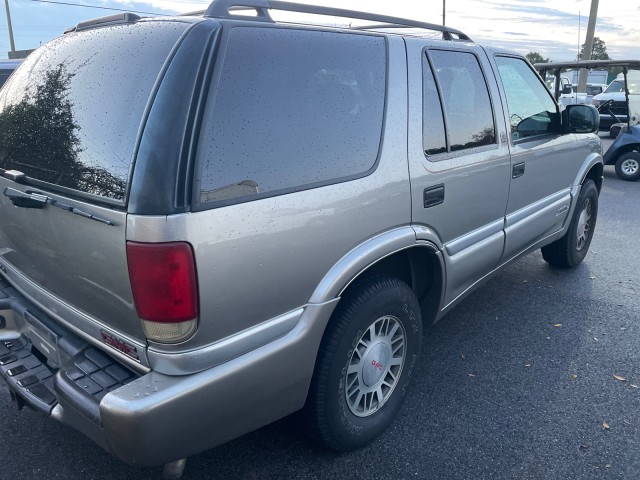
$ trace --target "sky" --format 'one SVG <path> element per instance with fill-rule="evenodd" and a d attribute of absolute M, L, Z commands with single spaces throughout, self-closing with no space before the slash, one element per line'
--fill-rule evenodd
<path fill-rule="evenodd" d="M 504 47 L 522 54 L 537 52 L 553 61 L 569 61 L 575 59 L 579 47 L 585 40 L 591 0 L 356 0 L 298 0 L 299 3 L 308 3 L 384 14 L 438 24 L 442 23 L 443 1 L 446 3 L 446 25 L 463 31 L 477 43 Z M 118 13 L 103 9 L 48 3 L 41 0 L 9 0 L 16 50 L 35 48 L 60 35 L 68 27 L 87 19 Z M 595 35 L 605 41 L 609 56 L 615 59 L 640 59 L 640 0 L 615 1 L 603 0 L 599 4 Z M 206 8 L 209 2 L 193 0 L 50 0 L 62 2 L 148 13 L 167 14 L 183 13 Z M 0 7 L 0 58 L 6 58 L 10 47 L 7 20 L 4 9 Z M 329 18 L 328 23 L 344 24 L 342 20 Z M 289 15 L 279 15 L 281 19 L 289 20 Z"/>

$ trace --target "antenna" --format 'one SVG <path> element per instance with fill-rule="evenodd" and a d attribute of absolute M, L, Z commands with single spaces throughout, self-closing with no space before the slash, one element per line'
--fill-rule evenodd
<path fill-rule="evenodd" d="M 580 47 L 581 27 L 581 12 L 579 11 L 578 39 L 577 53 L 576 60 L 580 60 Z"/>

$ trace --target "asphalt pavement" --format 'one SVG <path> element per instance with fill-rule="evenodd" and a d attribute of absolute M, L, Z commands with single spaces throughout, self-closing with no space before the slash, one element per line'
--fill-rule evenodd
<path fill-rule="evenodd" d="M 639 222 L 640 182 L 628 183 L 617 178 L 612 167 L 606 167 L 596 230 L 589 254 L 580 266 L 572 271 L 549 268 L 538 251 L 513 263 L 487 282 L 425 334 L 422 364 L 399 417 L 382 437 L 366 448 L 343 455 L 325 451 L 311 445 L 290 418 L 188 459 L 184 479 L 457 479 L 640 479 L 640 287 Z M 0 479 L 127 479 L 160 478 L 161 468 L 143 469 L 124 465 L 75 431 L 30 410 L 15 411 L 5 386 L 0 384 Z"/>

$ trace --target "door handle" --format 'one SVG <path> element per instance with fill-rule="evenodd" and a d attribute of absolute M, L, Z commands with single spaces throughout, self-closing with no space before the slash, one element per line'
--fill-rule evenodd
<path fill-rule="evenodd" d="M 47 203 L 48 197 L 39 193 L 32 192 L 30 193 L 23 192 L 12 188 L 6 187 L 3 193 L 10 199 L 14 206 L 25 208 L 35 208 L 42 209 Z"/>
<path fill-rule="evenodd" d="M 524 175 L 525 171 L 525 163 L 523 162 L 513 165 L 512 172 L 512 178 L 514 179 Z"/>
<path fill-rule="evenodd" d="M 445 189 L 444 184 L 440 184 L 435 186 L 424 189 L 423 196 L 424 208 L 427 208 L 444 203 L 445 193 Z"/>

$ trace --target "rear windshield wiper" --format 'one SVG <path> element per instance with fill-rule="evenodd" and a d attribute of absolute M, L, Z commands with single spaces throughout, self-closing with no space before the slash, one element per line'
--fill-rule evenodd
<path fill-rule="evenodd" d="M 64 204 L 39 192 L 32 192 L 28 191 L 24 192 L 6 186 L 3 194 L 9 198 L 14 206 L 24 208 L 36 208 L 40 209 L 44 208 L 47 204 L 64 210 L 77 215 L 109 225 L 115 225 L 109 220 L 98 217 L 69 205 Z M 7 172 L 4 173 L 6 177 Z"/>

